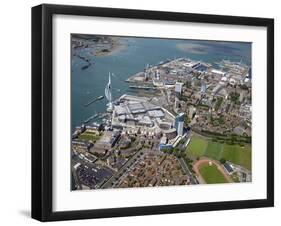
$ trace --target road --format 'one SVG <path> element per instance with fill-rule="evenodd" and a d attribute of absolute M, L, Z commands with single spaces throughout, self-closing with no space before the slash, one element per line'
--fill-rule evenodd
<path fill-rule="evenodd" d="M 119 174 L 124 174 L 123 170 L 124 171 L 126 171 L 126 168 L 131 166 L 135 161 L 136 160 L 140 157 L 140 155 L 139 157 L 141 151 L 144 151 L 141 149 L 135 153 L 122 167 L 119 171 L 112 175 L 101 187 L 102 188 L 111 188 L 113 183 L 115 183 L 119 178 L 120 177 Z M 114 178 L 118 178 L 117 180 Z"/>
<path fill-rule="evenodd" d="M 194 177 L 192 173 L 189 169 L 184 159 L 183 158 L 179 158 L 179 161 L 183 169 L 184 173 L 185 173 L 189 176 L 191 184 L 199 184 L 199 183 L 195 177 Z"/>

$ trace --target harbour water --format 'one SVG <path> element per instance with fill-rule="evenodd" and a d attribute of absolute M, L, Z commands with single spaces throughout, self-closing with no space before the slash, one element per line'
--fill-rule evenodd
<path fill-rule="evenodd" d="M 251 43 L 226 42 L 187 40 L 181 40 L 142 38 L 120 38 L 125 47 L 103 56 L 95 56 L 91 54 L 91 49 L 87 48 L 78 48 L 74 50 L 76 54 L 71 60 L 71 109 L 72 131 L 77 126 L 81 125 L 84 120 L 97 113 L 103 113 L 106 109 L 106 98 L 98 100 L 86 107 L 84 105 L 96 97 L 104 95 L 104 89 L 108 81 L 108 73 L 112 72 L 112 90 L 113 100 L 125 93 L 135 92 L 129 88 L 129 84 L 124 81 L 129 77 L 138 72 L 143 70 L 147 64 L 154 65 L 164 60 L 182 57 L 186 57 L 195 60 L 201 60 L 208 63 L 214 63 L 226 59 L 239 62 L 242 58 L 243 63 L 251 65 Z M 77 55 L 85 57 L 93 63 L 87 68 L 83 68 L 87 63 Z"/>

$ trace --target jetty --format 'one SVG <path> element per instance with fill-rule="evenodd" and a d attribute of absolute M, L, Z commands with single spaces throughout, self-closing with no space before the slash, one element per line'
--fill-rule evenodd
<path fill-rule="evenodd" d="M 136 89 L 147 89 L 145 90 L 153 89 L 157 89 L 155 87 L 149 86 L 142 86 L 134 85 L 130 85 L 129 88 Z"/>
<path fill-rule="evenodd" d="M 85 104 L 84 103 L 84 107 L 86 107 L 90 105 L 95 102 L 104 98 L 104 96 L 101 96 L 97 97 Z"/>
<path fill-rule="evenodd" d="M 89 122 L 93 119 L 99 116 L 97 115 L 99 114 L 96 114 L 91 116 L 85 120 L 84 119 L 84 123 L 88 123 Z"/>

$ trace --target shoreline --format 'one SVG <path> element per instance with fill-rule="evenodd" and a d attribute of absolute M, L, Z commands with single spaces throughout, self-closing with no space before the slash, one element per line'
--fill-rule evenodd
<path fill-rule="evenodd" d="M 98 57 L 107 56 L 111 56 L 117 53 L 118 53 L 126 48 L 128 46 L 121 44 L 117 44 L 113 45 L 109 50 L 108 48 L 106 52 L 98 51 L 99 52 L 94 52 L 94 50 L 90 52 L 93 56 Z"/>
<path fill-rule="evenodd" d="M 118 38 L 114 37 L 110 39 L 109 43 L 105 43 L 97 44 L 101 46 L 104 45 L 104 48 L 96 51 L 94 46 L 93 48 L 94 49 L 89 52 L 94 56 L 98 57 L 105 56 L 110 56 L 120 52 L 121 51 L 125 49 L 125 48 L 129 46 Z M 109 46 L 106 46 L 107 45 Z"/>

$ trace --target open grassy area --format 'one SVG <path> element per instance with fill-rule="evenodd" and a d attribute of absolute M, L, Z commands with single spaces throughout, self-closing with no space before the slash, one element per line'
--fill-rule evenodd
<path fill-rule="evenodd" d="M 208 141 L 199 137 L 195 136 L 191 139 L 189 146 L 188 144 L 187 152 L 196 157 L 200 157 L 200 156 L 204 155 L 205 150 L 208 144 Z"/>
<path fill-rule="evenodd" d="M 208 146 L 204 154 L 206 156 L 213 159 L 219 160 L 221 155 L 223 144 L 215 142 L 209 141 L 208 144 Z"/>
<path fill-rule="evenodd" d="M 81 134 L 80 134 L 78 138 L 78 139 L 90 141 L 95 142 L 100 138 L 100 135 L 92 133 L 85 132 Z"/>
<path fill-rule="evenodd" d="M 224 143 L 214 142 L 209 139 L 199 136 L 194 136 L 192 137 L 190 142 L 187 148 L 187 153 L 192 156 L 196 158 L 201 156 L 205 156 L 212 159 L 219 160 L 223 158 L 235 164 L 240 165 L 246 168 L 247 169 L 251 170 L 251 157 L 252 159 L 251 150 L 251 145 L 247 144 L 243 147 L 239 145 L 232 145 Z"/>
<path fill-rule="evenodd" d="M 248 169 L 251 170 L 251 146 L 249 145 L 245 145 L 245 147 L 242 147 L 238 145 L 231 145 L 225 144 L 224 147 L 223 154 L 222 152 L 222 157 L 229 161 L 239 165 L 243 166 Z"/>
<path fill-rule="evenodd" d="M 199 171 L 201 175 L 207 184 L 223 183 L 227 183 L 227 180 L 225 178 L 217 168 L 218 167 L 214 164 L 212 165 L 206 164 L 204 164 L 200 166 Z"/>

